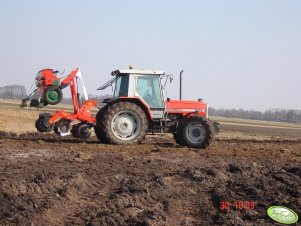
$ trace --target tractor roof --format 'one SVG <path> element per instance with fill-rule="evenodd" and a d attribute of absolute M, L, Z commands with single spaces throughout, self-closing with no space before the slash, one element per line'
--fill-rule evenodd
<path fill-rule="evenodd" d="M 129 74 L 133 74 L 150 75 L 158 75 L 156 76 L 164 75 L 165 73 L 164 71 L 156 70 L 158 71 L 150 70 L 142 70 L 144 69 L 139 70 L 133 69 L 135 70 L 131 69 L 126 69 L 122 70 L 118 69 L 120 70 L 116 70 L 111 73 L 112 76 L 116 76 Z"/>

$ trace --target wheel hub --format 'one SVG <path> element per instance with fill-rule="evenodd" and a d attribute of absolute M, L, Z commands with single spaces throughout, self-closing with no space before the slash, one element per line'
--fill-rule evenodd
<path fill-rule="evenodd" d="M 66 136 L 69 135 L 71 130 L 70 121 L 65 120 L 61 120 L 57 122 L 55 126 L 55 131 L 58 135 L 62 136 Z"/>
<path fill-rule="evenodd" d="M 65 133 L 69 130 L 69 126 L 65 125 L 63 125 L 60 127 L 60 131 L 64 133 Z"/>
<path fill-rule="evenodd" d="M 192 132 L 193 137 L 199 137 L 201 135 L 201 131 L 198 129 L 193 129 Z"/>
<path fill-rule="evenodd" d="M 49 90 L 48 95 L 49 100 L 54 102 L 58 100 L 59 94 L 55 91 L 50 91 Z"/>
<path fill-rule="evenodd" d="M 112 129 L 114 134 L 120 138 L 124 140 L 128 140 L 132 139 L 137 136 L 140 126 L 139 120 L 137 115 L 132 112 L 123 111 L 125 112 L 120 112 L 116 115 L 115 116 L 112 121 Z"/>
<path fill-rule="evenodd" d="M 192 124 L 188 126 L 186 131 L 187 139 L 189 139 L 190 142 L 194 143 L 198 143 L 203 140 L 205 139 L 205 130 L 203 126 L 199 124 L 195 123 L 192 123 Z"/>
<path fill-rule="evenodd" d="M 120 127 L 121 131 L 122 129 L 123 131 L 128 129 L 128 123 L 124 122 L 125 123 L 121 123 Z"/>

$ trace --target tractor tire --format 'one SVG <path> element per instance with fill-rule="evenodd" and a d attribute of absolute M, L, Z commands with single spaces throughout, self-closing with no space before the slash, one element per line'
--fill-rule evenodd
<path fill-rule="evenodd" d="M 128 102 L 116 102 L 118 103 L 109 104 L 97 114 L 96 119 L 95 133 L 100 141 L 105 143 L 114 144 L 128 144 L 141 143 L 145 138 L 148 127 L 148 120 L 145 113 L 139 106 L 134 103 Z"/>
<path fill-rule="evenodd" d="M 80 123 L 78 124 L 73 126 L 71 130 L 72 135 L 77 138 L 84 139 L 86 139 L 90 137 L 91 135 L 91 133 L 89 125 L 88 125 L 84 123 Z"/>
<path fill-rule="evenodd" d="M 95 126 L 94 128 L 95 134 L 98 139 L 101 143 L 108 144 L 109 144 L 109 143 L 105 136 L 104 137 L 104 133 L 102 129 L 100 129 L 100 126 Z M 96 117 L 96 122 L 102 122 L 104 119 L 105 112 L 104 114 L 103 111 L 106 111 L 109 105 L 107 105 L 103 107 L 97 112 Z"/>
<path fill-rule="evenodd" d="M 43 133 L 44 132 L 50 132 L 52 130 L 52 126 L 46 127 L 44 121 L 45 121 L 44 118 L 38 118 L 35 123 L 35 126 L 38 131 Z"/>
<path fill-rule="evenodd" d="M 52 105 L 56 105 L 56 104 L 60 103 L 63 97 L 63 94 L 60 88 L 61 87 L 55 86 L 51 86 L 47 88 L 44 93 L 44 106 L 46 106 L 48 104 Z"/>
<path fill-rule="evenodd" d="M 183 146 L 186 146 L 194 148 L 205 148 L 209 146 L 209 145 L 213 140 L 215 135 L 214 132 L 214 128 L 211 122 L 205 118 L 200 116 L 194 116 L 189 118 L 185 118 L 182 123 L 179 127 L 177 135 L 175 137 L 177 143 Z"/>
<path fill-rule="evenodd" d="M 177 144 L 182 145 L 180 146 L 185 146 L 186 145 L 183 139 L 182 138 L 180 133 L 173 133 L 173 136 Z"/>

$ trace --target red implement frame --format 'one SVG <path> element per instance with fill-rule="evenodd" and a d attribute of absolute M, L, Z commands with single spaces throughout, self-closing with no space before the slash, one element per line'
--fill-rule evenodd
<path fill-rule="evenodd" d="M 63 111 L 62 110 L 56 111 L 56 113 L 50 116 L 49 123 L 51 125 L 57 121 L 61 119 L 64 119 L 72 121 L 77 120 L 88 123 L 95 123 L 96 121 L 95 117 L 92 117 L 91 114 L 91 108 L 93 107 L 97 107 L 98 105 L 96 101 L 91 100 L 87 100 L 77 112 L 73 114 Z"/>
<path fill-rule="evenodd" d="M 77 73 L 80 69 L 78 68 L 74 70 L 61 82 L 61 83 L 60 87 L 63 88 L 69 85 L 70 85 L 70 89 L 72 98 L 72 102 L 74 110 L 73 114 L 60 110 L 55 112 L 57 113 L 53 114 L 52 114 L 49 120 L 49 124 L 51 125 L 57 121 L 61 119 L 64 119 L 72 121 L 74 120 L 78 120 L 82 122 L 91 123 L 95 123 L 96 119 L 95 118 L 91 116 L 91 108 L 93 107 L 97 107 L 98 105 L 96 101 L 90 100 L 85 101 L 81 107 L 79 102 L 76 84 L 76 77 Z"/>

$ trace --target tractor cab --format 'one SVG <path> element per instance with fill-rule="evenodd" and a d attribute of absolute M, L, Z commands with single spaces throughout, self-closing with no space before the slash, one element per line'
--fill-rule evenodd
<path fill-rule="evenodd" d="M 172 100 L 169 98 L 164 98 L 162 84 L 165 83 L 161 81 L 163 77 L 167 77 L 164 71 L 154 70 L 142 70 L 127 69 L 123 70 L 115 70 L 110 74 L 115 77 L 97 89 L 102 90 L 114 84 L 113 100 L 118 100 L 127 98 L 135 100 L 137 102 L 145 109 L 151 120 L 158 120 L 166 118 L 166 116 L 174 115 L 174 114 L 183 116 L 188 114 L 195 113 L 203 117 L 208 118 L 208 105 L 201 99 L 195 100 L 180 100 Z M 110 102 L 113 99 L 109 99 Z"/>
<path fill-rule="evenodd" d="M 114 88 L 113 99 L 124 99 L 126 98 L 131 99 L 135 99 L 145 106 L 145 108 L 149 109 L 152 118 L 157 119 L 163 118 L 165 106 L 162 90 L 161 83 L 161 76 L 165 74 L 164 71 L 140 70 L 127 69 L 125 70 L 115 70 L 110 74 L 115 77 L 107 83 L 97 89 L 102 90 L 111 85 L 115 82 Z"/>

